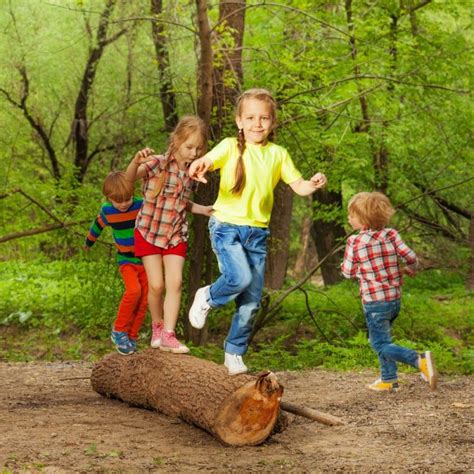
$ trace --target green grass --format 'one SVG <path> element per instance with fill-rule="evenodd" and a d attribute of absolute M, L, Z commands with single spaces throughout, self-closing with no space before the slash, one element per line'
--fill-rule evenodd
<path fill-rule="evenodd" d="M 113 349 L 109 339 L 109 332 L 122 291 L 122 283 L 114 261 L 85 261 L 77 258 L 72 260 L 48 262 L 0 262 L 0 359 L 9 361 L 52 360 L 78 360 L 95 361 Z M 246 357 L 246 362 L 252 370 L 295 370 L 314 367 L 322 367 L 338 370 L 354 370 L 367 367 L 377 367 L 377 359 L 367 341 L 365 325 L 356 285 L 352 282 L 345 282 L 324 290 L 308 284 L 304 289 L 308 293 L 310 314 L 303 292 L 297 291 L 290 294 L 275 317 L 258 332 Z M 393 334 L 396 342 L 418 350 L 433 350 L 440 372 L 454 374 L 474 374 L 474 305 L 472 294 L 465 291 L 462 275 L 431 270 L 406 280 L 402 303 L 402 311 L 394 326 Z M 223 357 L 222 343 L 229 326 L 233 308 L 230 304 L 222 310 L 213 312 L 209 320 L 209 344 L 202 347 L 191 346 L 192 354 L 222 363 Z M 148 320 L 143 327 L 139 347 L 146 348 L 150 334 Z"/>

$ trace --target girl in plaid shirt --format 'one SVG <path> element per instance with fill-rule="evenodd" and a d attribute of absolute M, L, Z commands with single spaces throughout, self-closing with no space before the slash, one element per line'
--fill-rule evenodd
<path fill-rule="evenodd" d="M 201 206 L 189 200 L 197 184 L 188 175 L 188 165 L 205 152 L 207 144 L 207 127 L 199 117 L 187 116 L 180 120 L 170 137 L 169 148 L 164 155 L 153 155 L 153 150 L 147 147 L 136 154 L 126 171 L 129 180 L 143 179 L 143 189 L 144 201 L 136 220 L 134 236 L 135 242 L 135 255 L 142 258 L 149 284 L 148 302 L 152 320 L 152 333 L 151 346 L 166 351 L 176 353 L 186 353 L 190 350 L 176 339 L 175 329 L 180 307 L 183 269 L 187 250 L 188 226 L 186 215 L 187 211 L 208 216 L 212 214 L 212 206 Z"/>
<path fill-rule="evenodd" d="M 396 362 L 403 362 L 418 369 L 423 380 L 427 381 L 432 389 L 436 389 L 437 377 L 432 354 L 428 351 L 419 354 L 415 351 L 392 343 L 391 328 L 400 311 L 400 303 L 402 279 L 402 272 L 414 277 L 418 262 L 415 253 L 403 241 L 395 229 L 385 228 L 395 211 L 387 197 L 379 192 L 364 192 L 354 195 L 348 206 L 349 223 L 359 234 L 349 236 L 341 269 L 345 278 L 358 278 L 364 312 L 369 333 L 370 344 L 378 356 L 382 377 L 367 387 L 377 391 L 396 391 L 398 387 Z M 408 265 L 402 270 L 399 263 L 400 258 Z"/>

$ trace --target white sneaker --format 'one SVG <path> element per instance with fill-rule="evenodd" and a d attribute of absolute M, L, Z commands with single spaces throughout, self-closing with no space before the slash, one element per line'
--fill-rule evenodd
<path fill-rule="evenodd" d="M 234 375 L 246 373 L 248 372 L 248 369 L 244 363 L 241 355 L 234 354 L 230 354 L 226 352 L 225 355 L 225 360 L 224 364 L 228 369 L 229 375 Z"/>
<path fill-rule="evenodd" d="M 189 320 L 191 324 L 194 328 L 200 329 L 204 327 L 206 320 L 208 314 L 211 308 L 207 302 L 207 297 L 206 297 L 210 284 L 197 290 L 195 294 L 194 300 L 189 312 Z"/>

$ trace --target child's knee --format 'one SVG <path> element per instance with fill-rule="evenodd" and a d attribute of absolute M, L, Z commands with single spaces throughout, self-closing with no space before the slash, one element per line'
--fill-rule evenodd
<path fill-rule="evenodd" d="M 136 300 L 140 298 L 142 293 L 141 285 L 137 284 L 130 284 L 125 286 L 125 289 L 124 294 L 128 299 L 132 299 Z"/>
<path fill-rule="evenodd" d="M 176 279 L 171 279 L 166 281 L 166 285 L 167 291 L 174 292 L 181 292 L 182 288 L 182 279 L 180 278 L 174 278 Z"/>
<path fill-rule="evenodd" d="M 148 292 L 154 295 L 155 296 L 161 296 L 164 292 L 165 288 L 164 283 L 155 283 L 149 282 L 148 288 Z"/>
<path fill-rule="evenodd" d="M 229 273 L 225 276 L 228 286 L 232 288 L 235 293 L 239 293 L 246 289 L 251 284 L 252 280 L 250 272 L 243 271 L 238 273 Z"/>

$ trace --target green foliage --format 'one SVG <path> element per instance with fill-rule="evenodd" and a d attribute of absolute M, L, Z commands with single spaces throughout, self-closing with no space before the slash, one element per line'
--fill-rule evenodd
<path fill-rule="evenodd" d="M 103 262 L 89 262 L 76 260 L 66 261 L 24 263 L 5 262 L 1 264 L 2 268 L 0 284 L 0 322 L 5 325 L 16 324 L 33 328 L 45 328 L 57 335 L 73 325 L 88 334 L 103 336 L 108 332 L 123 290 L 121 280 L 117 272 L 117 266 L 113 261 Z"/>
<path fill-rule="evenodd" d="M 66 261 L 25 263 L 0 262 L 0 330 L 5 334 L 4 347 L 0 352 L 0 358 L 13 361 L 33 360 L 38 357 L 48 361 L 59 358 L 96 360 L 110 350 L 109 333 L 122 292 L 122 285 L 114 259 L 84 260 L 76 258 Z M 355 283 L 345 282 L 323 290 L 308 284 L 305 288 L 309 295 L 309 304 L 314 320 L 309 315 L 303 292 L 294 292 L 285 300 L 280 312 L 258 333 L 246 360 L 253 370 L 293 370 L 315 367 L 345 370 L 377 366 L 377 359 L 367 340 L 364 319 Z M 420 351 L 429 349 L 434 352 L 439 369 L 444 373 L 474 373 L 474 302 L 471 294 L 464 290 L 462 275 L 436 271 L 423 272 L 415 278 L 407 280 L 404 293 L 402 311 L 393 328 L 394 337 L 397 342 Z M 229 326 L 233 311 L 232 304 L 222 310 L 213 312 L 209 320 L 210 343 L 205 346 L 190 346 L 193 355 L 222 363 L 223 357 L 222 343 Z M 143 328 L 141 344 L 147 345 L 149 329 L 146 323 Z"/>
<path fill-rule="evenodd" d="M 395 338 L 418 349 L 432 348 L 442 371 L 473 373 L 474 328 L 472 295 L 464 291 L 463 277 L 469 260 L 468 219 L 447 211 L 428 196 L 414 200 L 425 189 L 444 189 L 438 194 L 449 203 L 471 211 L 474 191 L 472 176 L 472 101 L 469 95 L 473 35 L 466 1 L 428 2 L 412 13 L 399 1 L 352 2 L 352 25 L 347 22 L 346 2 L 296 0 L 253 4 L 246 11 L 243 56 L 244 87 L 266 87 L 274 93 L 280 106 L 277 142 L 286 147 L 306 177 L 319 169 L 329 176 L 328 190 L 342 197 L 343 206 L 327 206 L 296 199 L 289 245 L 293 255 L 298 251 L 301 223 L 306 214 L 337 223 L 345 222 L 345 203 L 355 192 L 373 189 L 379 184 L 375 167 L 381 150 L 386 150 L 387 192 L 395 205 L 411 201 L 396 214 L 393 223 L 429 266 L 441 269 L 422 273 L 404 286 L 403 310 L 394 327 Z M 118 2 L 112 13 L 108 39 L 126 28 L 126 33 L 107 46 L 97 67 L 88 107 L 89 153 L 101 148 L 90 160 L 84 182 L 78 182 L 74 175 L 74 143 L 70 139 L 73 110 L 89 52 L 96 44 L 95 33 L 104 4 L 102 0 L 80 0 L 70 9 L 52 3 L 10 2 L 0 13 L 0 122 L 3 134 L 0 146 L 0 195 L 21 187 L 22 192 L 2 197 L 0 232 L 2 237 L 60 222 L 77 225 L 2 243 L 0 269 L 0 331 L 9 331 L 33 351 L 27 352 L 12 341 L 1 350 L 0 357 L 13 360 L 41 357 L 93 358 L 109 349 L 108 334 L 122 290 L 109 232 L 86 254 L 80 250 L 88 227 L 102 202 L 101 181 L 111 168 L 125 168 L 135 150 L 145 144 L 163 152 L 169 135 L 164 129 L 156 59 L 149 21 L 129 21 L 149 10 L 149 1 Z M 374 366 L 375 357 L 365 341 L 364 320 L 354 283 L 346 282 L 324 291 L 310 284 L 305 286 L 314 320 L 310 318 L 303 292 L 291 293 L 276 316 L 258 334 L 248 360 L 252 368 L 296 368 L 317 366 L 347 368 Z M 176 93 L 179 115 L 195 112 L 198 40 L 190 31 L 195 28 L 194 10 L 189 2 L 164 2 L 163 20 L 170 58 L 168 70 Z M 209 328 L 212 345 L 192 348 L 193 354 L 221 361 L 221 343 L 232 315 L 232 304 L 212 315 Z M 28 111 L 47 133 L 58 158 L 61 180 L 54 180 L 45 146 L 19 106 L 26 91 Z M 235 45 L 230 31 L 221 23 L 214 35 L 214 65 L 219 67 Z M 420 214 L 442 230 L 441 234 L 419 224 Z M 208 6 L 211 25 L 218 21 L 217 3 Z M 236 134 L 233 120 L 224 124 L 225 134 Z M 225 86 L 235 86 L 235 75 L 224 76 Z M 28 92 L 21 76 L 24 69 L 28 76 Z M 363 122 L 363 97 L 369 123 Z"/>

